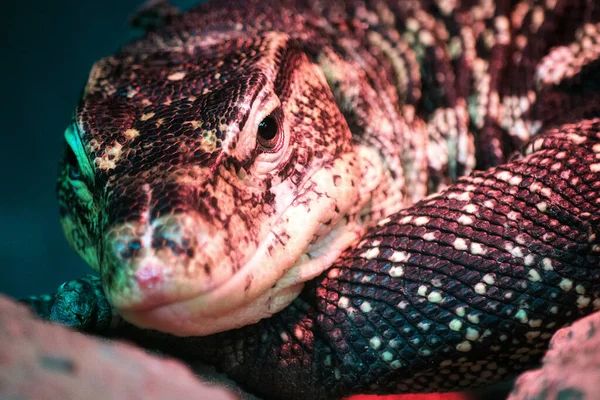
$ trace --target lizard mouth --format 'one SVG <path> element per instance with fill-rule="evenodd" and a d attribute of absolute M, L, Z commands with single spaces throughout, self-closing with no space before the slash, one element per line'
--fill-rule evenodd
<path fill-rule="evenodd" d="M 214 298 L 222 299 L 227 295 L 234 296 L 236 284 L 230 281 L 207 292 L 186 298 L 180 297 L 176 299 L 157 298 L 155 302 L 119 310 L 121 316 L 137 326 L 154 329 L 175 334 L 179 336 L 201 336 L 237 328 L 257 322 L 261 319 L 270 317 L 292 302 L 299 294 L 305 282 L 313 278 L 329 267 L 347 247 L 356 241 L 362 231 L 360 225 L 349 223 L 345 217 L 326 235 L 318 241 L 309 245 L 282 277 L 268 290 L 257 297 L 238 307 L 210 307 L 211 304 L 219 304 Z M 268 240 L 261 247 L 268 247 Z M 251 264 L 243 268 L 252 269 Z"/>
<path fill-rule="evenodd" d="M 252 248 L 242 249 L 231 238 L 231 232 L 209 226 L 200 216 L 171 216 L 178 230 L 171 230 L 176 243 L 185 243 L 197 252 L 191 257 L 185 255 L 185 245 L 175 253 L 171 249 L 166 253 L 151 252 L 159 258 L 149 258 L 147 263 L 138 263 L 125 274 L 113 292 L 109 284 L 107 291 L 109 299 L 125 319 L 138 326 L 167 332 L 182 336 L 206 335 L 257 322 L 281 310 L 297 297 L 305 282 L 318 275 L 335 261 L 347 247 L 355 243 L 362 231 L 365 222 L 354 218 L 365 205 L 368 198 L 362 197 L 353 180 L 360 175 L 354 153 L 344 153 L 339 159 L 335 159 L 328 169 L 321 169 L 311 176 L 300 191 L 273 221 L 263 240 Z M 197 234 L 199 227 L 203 228 L 205 240 L 180 240 Z M 208 258 L 214 263 L 207 269 L 202 266 Z M 229 254 L 241 257 L 234 261 Z M 187 225 L 192 233 L 186 233 Z"/>

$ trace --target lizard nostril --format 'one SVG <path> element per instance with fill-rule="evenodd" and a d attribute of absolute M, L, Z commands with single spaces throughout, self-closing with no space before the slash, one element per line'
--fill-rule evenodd
<path fill-rule="evenodd" d="M 163 270 L 153 265 L 149 265 L 138 270 L 135 274 L 135 278 L 140 288 L 145 289 L 150 289 L 155 287 L 160 284 L 163 280 Z"/>
<path fill-rule="evenodd" d="M 142 247 L 142 242 L 138 239 L 134 239 L 128 242 L 118 245 L 118 254 L 123 260 L 127 260 L 132 258 L 136 256 L 139 252 Z"/>

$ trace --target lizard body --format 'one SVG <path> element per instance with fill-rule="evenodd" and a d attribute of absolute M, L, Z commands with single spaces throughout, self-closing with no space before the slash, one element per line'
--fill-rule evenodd
<path fill-rule="evenodd" d="M 600 308 L 597 228 L 600 114 L 597 90 L 600 9 L 589 1 L 347 1 L 282 1 L 209 3 L 178 16 L 94 66 L 72 128 L 66 130 L 68 145 L 58 184 L 64 228 L 72 244 L 100 273 L 107 298 L 132 325 L 119 326 L 119 335 L 188 359 L 208 361 L 260 395 L 275 398 L 335 398 L 357 393 L 392 393 L 452 390 L 494 382 L 529 367 L 540 359 L 554 330 Z M 139 330 L 144 326 L 188 338 Z"/>

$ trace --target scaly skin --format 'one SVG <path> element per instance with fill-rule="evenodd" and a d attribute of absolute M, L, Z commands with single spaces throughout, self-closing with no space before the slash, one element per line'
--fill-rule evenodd
<path fill-rule="evenodd" d="M 202 6 L 184 14 L 94 66 L 68 142 L 78 158 L 63 163 L 59 189 L 65 231 L 76 249 L 100 272 L 108 299 L 130 323 L 180 335 L 206 334 L 244 325 L 239 329 L 203 337 L 182 338 L 143 330 L 125 323 L 110 332 L 185 358 L 210 362 L 261 396 L 276 398 L 335 398 L 352 394 L 452 390 L 495 382 L 528 368 L 541 357 L 554 330 L 600 308 L 598 227 L 600 196 L 600 102 L 598 96 L 600 10 L 590 1 L 576 1 L 420 2 L 366 1 L 330 2 L 308 1 L 233 2 Z M 75 314 L 64 305 L 77 304 L 85 316 L 78 325 L 96 332 L 106 328 L 107 305 L 97 280 L 83 281 L 94 290 L 52 308 L 54 319 L 67 320 Z M 258 124 L 276 108 L 280 139 L 274 147 L 257 139 Z M 257 250 L 272 231 L 286 232 L 265 254 Z M 321 274 L 371 221 L 378 221 L 362 238 Z M 105 321 L 98 325 L 85 312 L 99 309 Z M 476 165 L 484 170 L 453 181 Z M 256 93 L 266 93 L 263 107 L 253 101 Z M 325 227 L 339 223 L 340 230 L 335 236 Z M 306 265 L 302 253 L 320 261 Z M 348 238 L 332 246 L 330 238 Z M 272 317 L 247 325 L 282 309 Z M 521 156 L 514 152 L 528 143 Z M 308 247 L 311 241 L 326 247 Z"/>

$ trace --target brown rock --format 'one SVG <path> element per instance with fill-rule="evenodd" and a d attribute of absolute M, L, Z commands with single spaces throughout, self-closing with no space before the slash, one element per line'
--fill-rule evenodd
<path fill-rule="evenodd" d="M 600 398 L 600 311 L 576 322 L 572 326 L 558 330 L 551 340 L 550 347 L 543 360 L 542 368 L 522 374 L 517 380 L 508 400 L 534 399 L 538 400 L 549 399 L 573 400 L 582 399 L 595 399 Z"/>
<path fill-rule="evenodd" d="M 26 308 L 0 295 L 0 400 L 27 399 L 67 400 L 72 399 L 100 400 L 111 399 L 207 399 L 222 400 L 236 398 L 223 388 L 206 384 L 197 379 L 189 368 L 175 360 L 150 355 L 126 343 L 112 342 L 89 336 L 58 326 L 53 325 L 34 319 Z"/>

